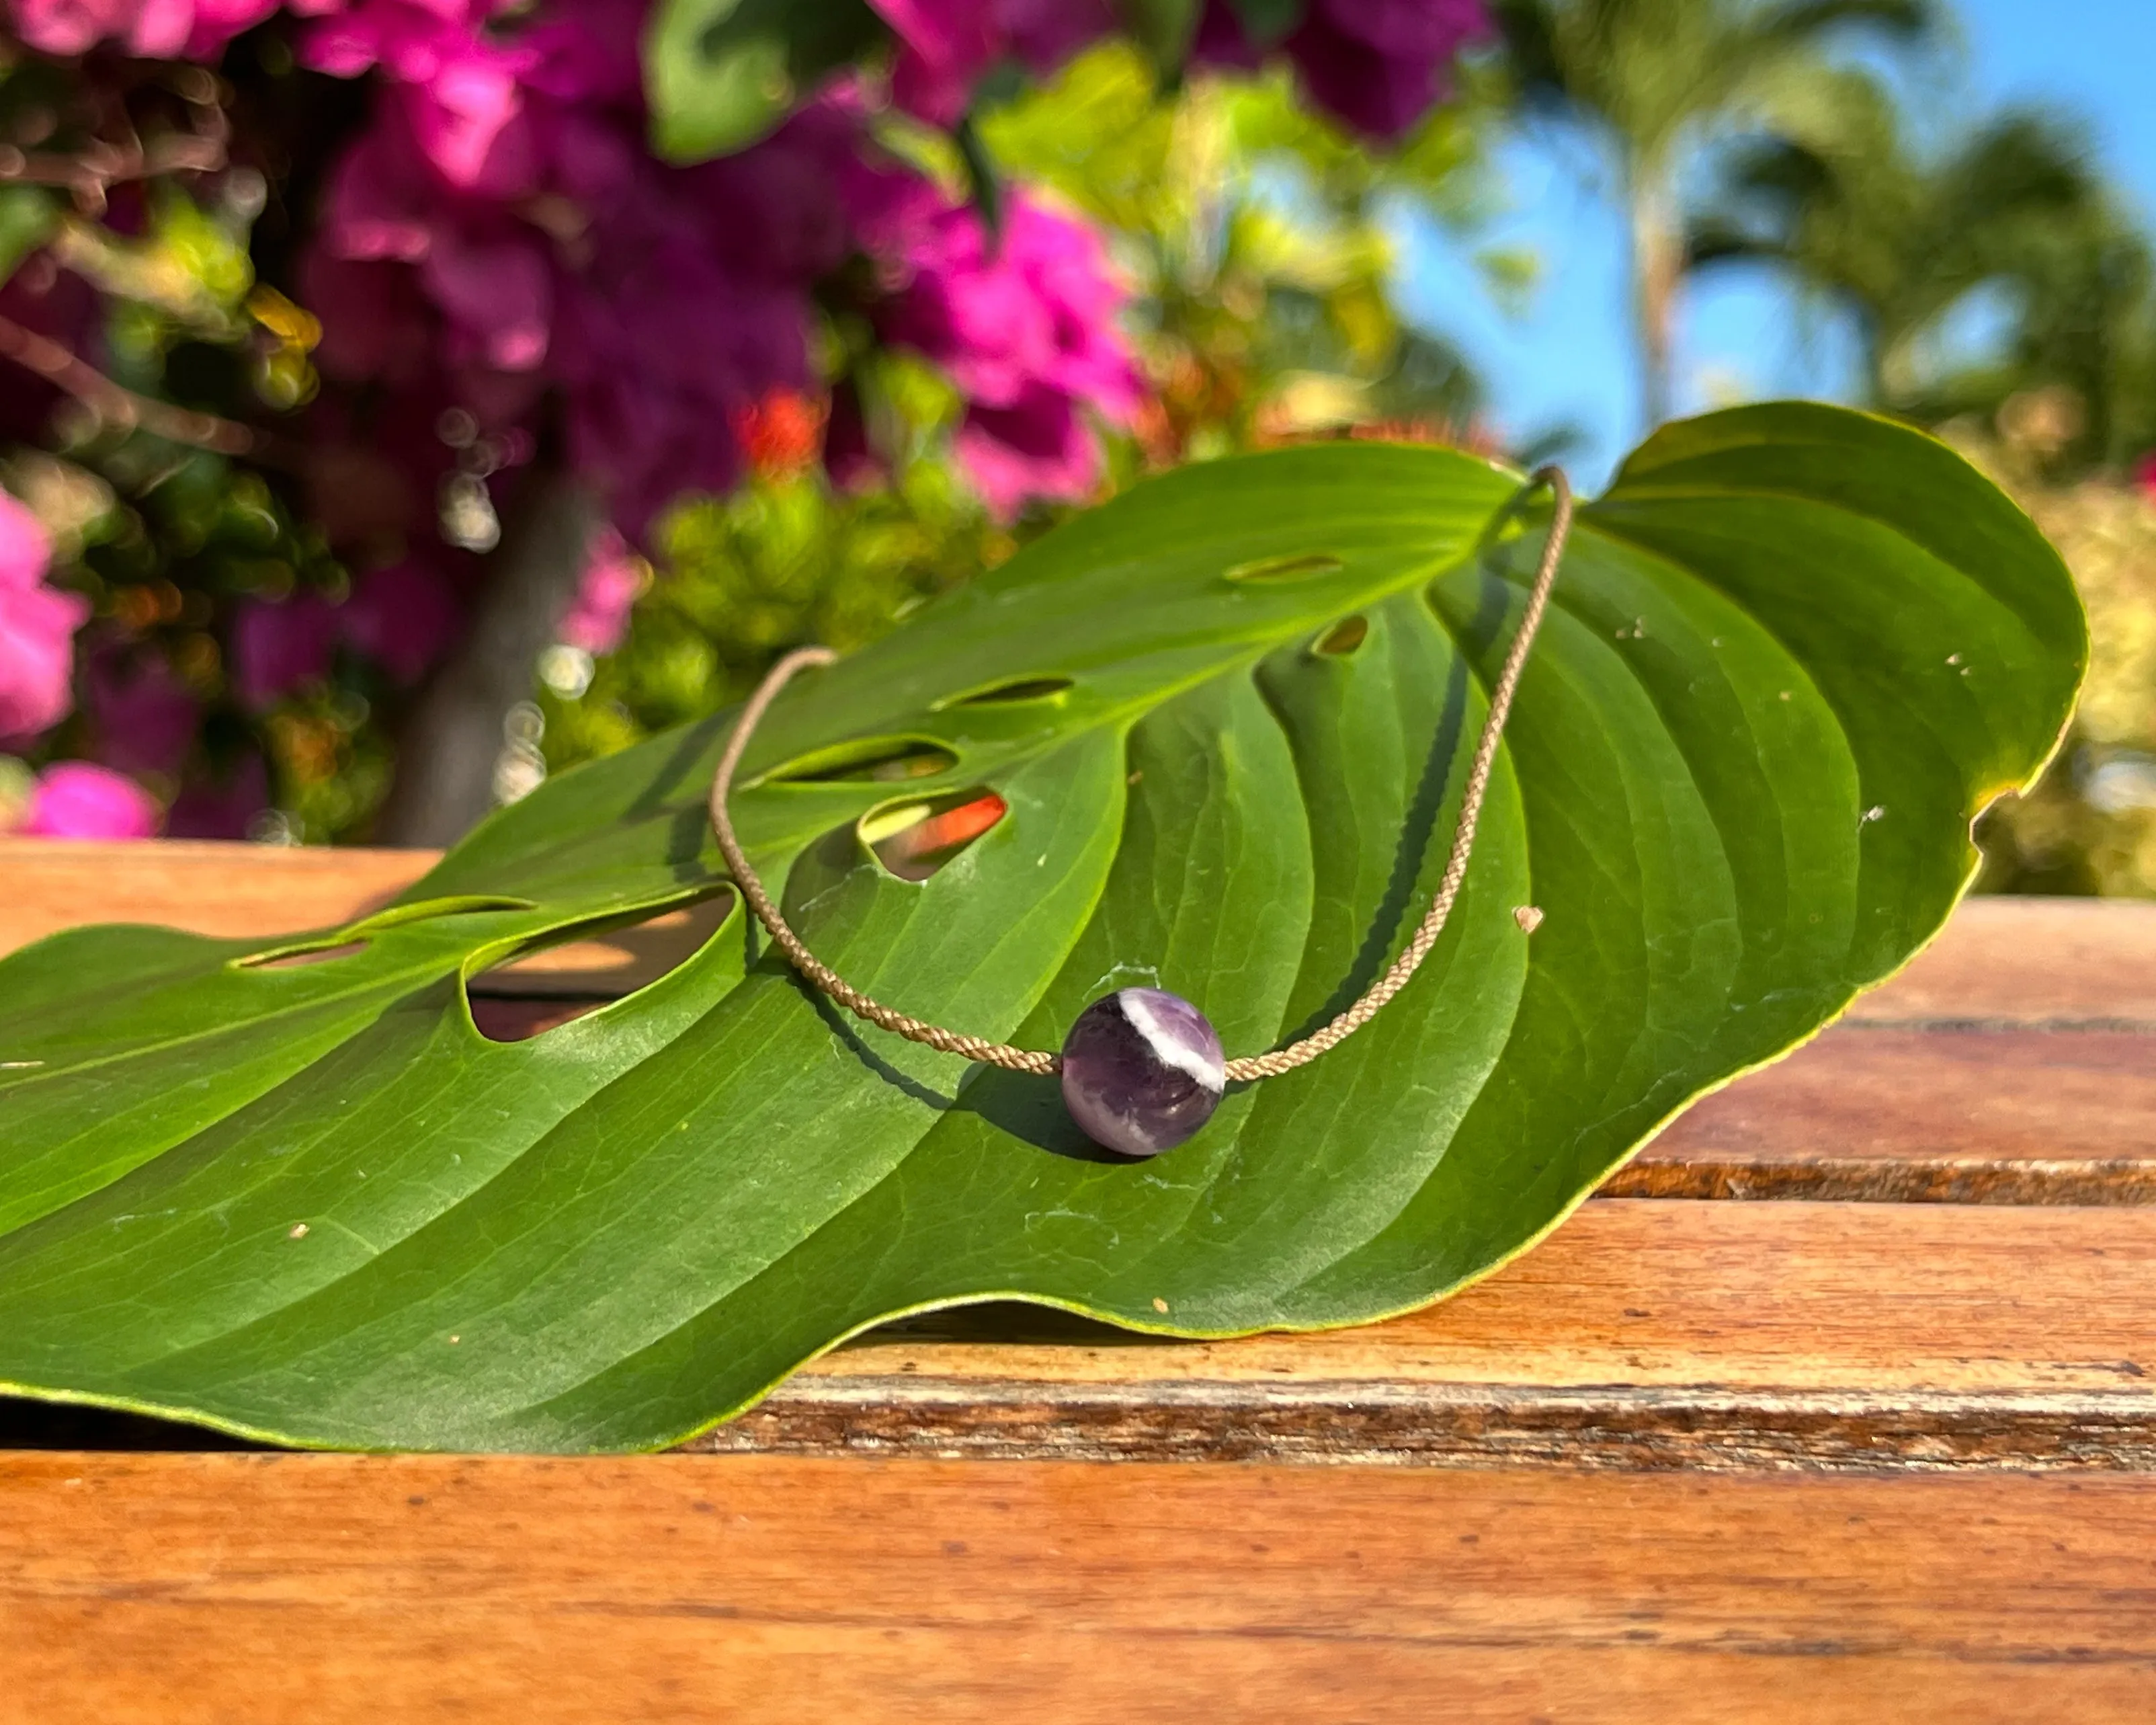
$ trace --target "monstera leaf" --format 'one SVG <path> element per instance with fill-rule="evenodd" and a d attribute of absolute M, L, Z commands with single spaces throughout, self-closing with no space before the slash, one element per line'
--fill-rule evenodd
<path fill-rule="evenodd" d="M 883 1316 L 990 1297 L 1033 1300 L 1176 1336 L 1356 1323 L 1438 1299 L 1528 1247 L 1688 1100 L 1804 1038 L 1938 929 L 1972 872 L 1971 816 L 2044 761 L 2067 715 L 2086 642 L 2065 570 L 2021 514 L 1943 446 L 1876 420 L 1816 407 L 1734 412 L 1665 430 L 1582 516 L 1508 732 L 1464 896 L 1430 961 L 1372 1026 L 1310 1067 L 1232 1094 L 1197 1139 L 1150 1163 L 1090 1153 L 1062 1117 L 1052 1083 L 968 1068 L 838 1016 L 764 950 L 737 906 L 697 955 L 643 991 L 524 1043 L 495 1044 L 474 1029 L 464 979 L 509 955 L 725 890 L 702 807 L 724 718 L 567 775 L 485 824 L 389 913 L 271 946 L 116 926 L 63 934 L 0 965 L 0 1387 L 163 1413 L 289 1442 L 348 1445 L 629 1449 L 677 1440 L 747 1405 L 801 1361 Z M 757 738 L 736 811 L 746 842 L 813 945 L 858 984 L 921 1017 L 1042 1048 L 1106 989 L 1154 981 L 1197 1002 L 1236 1053 L 1286 1039 L 1358 994 L 1418 919 L 1441 863 L 1466 762 L 1548 518 L 1512 471 L 1447 451 L 1337 445 L 1221 462 L 1154 481 L 1060 530 L 881 644 L 788 690 Z M 865 838 L 988 790 L 1005 806 L 996 825 L 924 881 L 886 870 Z"/>

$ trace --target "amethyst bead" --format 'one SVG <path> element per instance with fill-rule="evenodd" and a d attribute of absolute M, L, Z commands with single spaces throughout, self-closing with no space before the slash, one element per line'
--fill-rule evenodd
<path fill-rule="evenodd" d="M 1184 1141 L 1206 1124 L 1221 1099 L 1226 1077 L 1222 1045 L 1209 1021 L 1189 1002 L 1162 990 L 1133 987 L 1121 990 L 1088 1006 L 1072 1026 L 1061 1050 L 1061 1085 L 1067 1108 L 1077 1125 L 1102 1146 L 1133 1156 L 1151 1156 Z"/>

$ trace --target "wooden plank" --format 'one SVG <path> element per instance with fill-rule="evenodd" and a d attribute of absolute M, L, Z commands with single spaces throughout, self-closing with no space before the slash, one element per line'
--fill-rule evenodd
<path fill-rule="evenodd" d="M 1860 1023 L 1835 1027 L 1788 1058 L 1700 1101 L 1603 1188 L 1608 1196 L 1705 1198 L 1756 1197 L 1875 1202 L 2096 1205 L 2156 1203 L 2156 1038 L 2138 1030 L 1894 1029 Z"/>
<path fill-rule="evenodd" d="M 1850 1020 L 1877 1024 L 1956 1024 L 2051 1027 L 2156 1025 L 2156 903 L 2131 900 L 2055 898 L 1973 898 L 1964 902 L 1938 939 L 1897 976 L 1855 1002 Z"/>
<path fill-rule="evenodd" d="M 2156 1707 L 2156 1496 L 2136 1481 L 2035 1477 L 1740 1477 L 813 1460 L 701 1456 L 588 1461 L 280 1456 L 52 1456 L 0 1460 L 0 1682 L 26 1717 L 163 1725 L 493 1719 L 529 1721 L 1107 1721 L 1296 1717 L 1384 1722 L 1478 1717 L 1724 1725 L 1730 1720 L 2144 1721 Z"/>
<path fill-rule="evenodd" d="M 1116 1460 L 1214 1460 L 1455 1467 L 1508 1465 L 1631 1470 L 2156 1470 L 2156 1210 L 1604 1201 L 1586 1207 L 1541 1248 L 1445 1305 L 1365 1328 L 1188 1344 L 1135 1336 L 1035 1308 L 1006 1305 L 934 1315 L 874 1331 L 807 1367 L 757 1408 L 692 1446 L 729 1452 Z M 183 1430 L 18 1403 L 0 1413 L 0 1444 L 215 1446 Z"/>
<path fill-rule="evenodd" d="M 741 1419 L 696 1440 L 696 1448 L 746 1452 L 1146 1460 L 1200 1458 L 1454 1466 L 1510 1463 L 1629 1469 L 2156 1470 L 2156 1210 L 1603 1202 L 1588 1206 L 1536 1251 L 1445 1305 L 1364 1328 L 1190 1344 L 1135 1337 L 1052 1313 L 1013 1305 L 932 1316 L 880 1330 L 815 1362 Z"/>
<path fill-rule="evenodd" d="M 1610 1195 L 1640 1197 L 1742 1197 L 2089 1205 L 2156 1202 L 2156 906 L 2114 901 L 1974 899 L 1931 949 L 1805 1049 L 1696 1106 L 1604 1188 Z M 0 840 L 0 950 L 102 910 L 222 934 L 274 932 L 350 919 L 417 878 L 433 853 L 195 844 L 120 847 Z M 536 1033 L 652 979 L 706 937 L 726 908 L 724 897 L 627 930 L 538 953 L 475 980 L 475 1013 L 484 1031 L 506 1039 Z"/>
<path fill-rule="evenodd" d="M 164 842 L 131 844 L 0 837 L 0 955 L 64 929 L 97 920 L 153 923 L 217 936 L 265 935 L 329 926 L 352 919 L 395 896 L 430 868 L 438 853 L 429 852 L 272 846 L 207 842 Z"/>
<path fill-rule="evenodd" d="M 1005 1305 L 928 1316 L 872 1332 L 807 1367 L 759 1407 L 692 1446 L 732 1452 L 1116 1460 L 1223 1460 L 1458 1467 L 1498 1464 L 1625 1470 L 2156 1470 L 2156 1210 L 1603 1201 L 1587 1206 L 1541 1248 L 1447 1304 L 1370 1327 L 1196 1344 L 1142 1338 L 1034 1308 Z M 221 1441 L 180 1429 L 18 1402 L 0 1406 L 0 1444 L 218 1447 Z"/>
<path fill-rule="evenodd" d="M 416 882 L 440 855 L 435 851 L 285 847 L 208 842 L 169 842 L 131 845 L 0 837 L 0 955 L 61 929 L 97 920 L 152 923 L 222 937 L 269 936 L 345 924 L 379 908 Z M 671 912 L 601 939 L 565 944 L 491 970 L 475 981 L 475 991 L 490 996 L 543 998 L 567 994 L 583 1012 L 663 976 L 715 931 L 729 904 L 724 894 L 688 910 Z"/>
<path fill-rule="evenodd" d="M 545 948 L 473 977 L 470 993 L 496 1016 L 480 1023 L 516 1027 L 504 1039 L 514 1039 L 588 1012 L 657 980 L 690 955 L 716 933 L 732 907 L 731 893 L 724 890 L 690 907 L 673 910 L 595 938 Z M 514 1004 L 525 1000 L 540 1003 L 519 1016 Z"/>

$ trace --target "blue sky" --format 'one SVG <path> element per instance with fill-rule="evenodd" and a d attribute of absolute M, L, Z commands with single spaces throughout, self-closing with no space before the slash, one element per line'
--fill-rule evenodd
<path fill-rule="evenodd" d="M 1486 380 L 1496 422 L 1508 438 L 1522 440 L 1569 424 L 1583 435 L 1568 456 L 1583 481 L 1599 484 L 1640 434 L 1638 372 L 1628 324 L 1623 233 L 1590 152 L 1578 141 L 1520 136 L 1499 152 L 1507 209 L 1476 242 L 1529 248 L 1541 259 L 1542 280 L 1523 313 L 1510 313 L 1490 300 L 1465 246 L 1420 231 L 1406 236 L 1402 296 L 1409 315 L 1462 345 Z M 2156 213 L 2156 0 L 1958 0 L 1964 38 L 1954 85 L 1974 94 L 1973 111 L 2008 101 L 2044 104 L 2076 117 L 2088 130 L 2107 171 L 2151 220 Z M 1763 280 L 1696 290 L 1686 306 L 1680 337 L 1680 404 L 1692 409 L 1736 396 L 1847 394 L 1855 372 L 1847 336 L 1804 313 L 1794 298 Z"/>

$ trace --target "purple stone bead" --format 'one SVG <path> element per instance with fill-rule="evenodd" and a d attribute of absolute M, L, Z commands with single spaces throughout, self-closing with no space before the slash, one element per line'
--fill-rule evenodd
<path fill-rule="evenodd" d="M 1124 988 L 1090 1005 L 1074 1023 L 1061 1049 L 1061 1086 L 1068 1110 L 1082 1130 L 1104 1147 L 1134 1156 L 1151 1156 L 1183 1142 L 1205 1125 L 1221 1099 L 1225 1081 L 1224 1057 L 1217 1033 L 1201 1012 L 1176 995 L 1152 988 Z"/>

